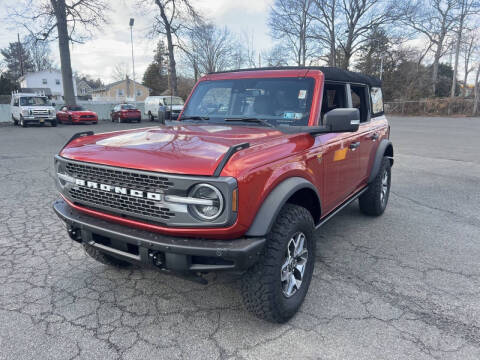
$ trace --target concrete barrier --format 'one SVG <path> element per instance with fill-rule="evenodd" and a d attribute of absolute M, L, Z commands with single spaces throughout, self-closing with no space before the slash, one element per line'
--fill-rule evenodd
<path fill-rule="evenodd" d="M 117 102 L 104 102 L 82 101 L 78 101 L 78 105 L 82 106 L 89 110 L 93 111 L 97 113 L 100 120 L 106 120 L 110 119 L 110 113 L 114 106 L 118 104 Z M 11 121 L 10 104 L 0 104 L 0 122 L 7 122 Z M 144 112 L 144 102 L 137 102 L 133 104 L 135 104 L 142 113 L 142 119 L 146 119 Z M 55 107 L 58 111 L 63 105 L 63 104 L 57 102 Z"/>

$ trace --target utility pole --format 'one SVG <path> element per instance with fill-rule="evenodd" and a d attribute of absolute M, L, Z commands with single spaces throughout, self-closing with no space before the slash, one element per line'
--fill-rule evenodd
<path fill-rule="evenodd" d="M 129 24 L 131 32 L 131 46 L 132 56 L 133 84 L 133 98 L 136 103 L 136 87 L 135 76 L 134 57 L 133 38 L 133 32 L 134 18 L 130 18 Z"/>

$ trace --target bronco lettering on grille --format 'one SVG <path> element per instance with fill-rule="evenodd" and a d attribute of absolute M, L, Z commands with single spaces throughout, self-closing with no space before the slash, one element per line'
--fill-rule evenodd
<path fill-rule="evenodd" d="M 89 188 L 98 189 L 108 192 L 112 192 L 116 194 L 123 195 L 129 195 L 134 197 L 145 198 L 152 200 L 160 201 L 162 197 L 160 193 L 148 192 L 143 191 L 134 189 L 128 189 L 124 187 L 120 187 L 114 186 L 108 184 L 104 184 L 91 181 L 87 181 L 82 179 L 75 179 L 74 181 L 75 185 L 80 186 L 84 186 Z"/>

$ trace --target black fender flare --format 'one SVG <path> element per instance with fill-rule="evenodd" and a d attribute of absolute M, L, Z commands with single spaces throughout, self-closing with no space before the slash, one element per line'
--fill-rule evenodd
<path fill-rule="evenodd" d="M 391 141 L 387 139 L 383 139 L 379 144 L 376 152 L 370 175 L 368 179 L 368 183 L 370 183 L 374 180 L 378 173 L 380 169 L 382 162 L 383 158 L 387 153 L 390 160 L 391 165 L 393 165 L 393 146 Z"/>
<path fill-rule="evenodd" d="M 273 189 L 263 202 L 245 236 L 264 236 L 269 233 L 271 228 L 281 209 L 292 195 L 298 191 L 304 189 L 309 189 L 313 190 L 317 197 L 318 203 L 321 209 L 320 197 L 316 188 L 313 184 L 304 178 L 300 177 L 292 177 L 283 181 Z"/>

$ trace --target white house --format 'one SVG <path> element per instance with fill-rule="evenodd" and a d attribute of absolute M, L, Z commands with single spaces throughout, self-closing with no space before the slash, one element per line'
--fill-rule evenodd
<path fill-rule="evenodd" d="M 51 90 L 52 97 L 58 100 L 62 99 L 63 95 L 63 85 L 61 72 L 56 70 L 44 70 L 46 71 L 33 72 L 29 72 L 22 76 L 19 80 L 21 88 L 43 88 Z M 77 95 L 77 90 L 75 78 L 72 77 L 74 88 L 75 97 Z"/>

